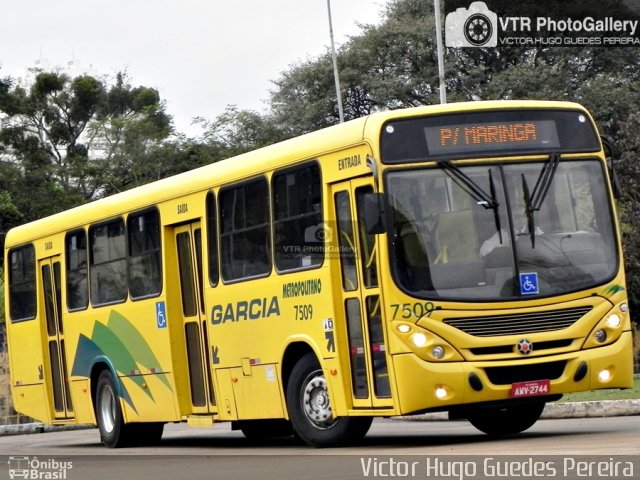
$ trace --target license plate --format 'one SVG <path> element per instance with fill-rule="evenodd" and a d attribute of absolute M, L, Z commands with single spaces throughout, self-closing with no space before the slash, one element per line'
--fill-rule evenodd
<path fill-rule="evenodd" d="M 513 383 L 511 387 L 510 396 L 515 398 L 545 395 L 550 393 L 550 380 L 536 380 L 538 381 L 533 381 Z"/>

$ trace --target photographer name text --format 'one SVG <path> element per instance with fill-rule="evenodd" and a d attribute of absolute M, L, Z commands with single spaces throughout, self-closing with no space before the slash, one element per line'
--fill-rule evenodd
<path fill-rule="evenodd" d="M 391 477 L 433 478 L 463 480 L 477 478 L 563 478 L 567 477 L 576 478 L 633 478 L 635 473 L 634 462 L 627 460 L 616 459 L 612 457 L 595 460 L 589 459 L 579 459 L 568 457 L 554 460 L 530 458 L 526 459 L 510 459 L 490 457 L 474 460 L 458 460 L 442 459 L 438 457 L 428 457 L 420 461 L 413 461 L 399 460 L 392 457 L 383 459 L 374 457 L 360 459 L 363 476 L 368 478 Z"/>

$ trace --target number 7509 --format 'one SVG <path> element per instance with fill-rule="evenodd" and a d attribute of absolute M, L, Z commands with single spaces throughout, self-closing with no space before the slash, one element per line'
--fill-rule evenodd
<path fill-rule="evenodd" d="M 420 318 L 423 316 L 430 316 L 435 309 L 435 305 L 430 301 L 422 303 L 423 302 L 412 303 L 394 304 L 390 305 L 393 310 L 392 319 L 399 319 L 397 318 L 408 319 L 413 317 Z"/>

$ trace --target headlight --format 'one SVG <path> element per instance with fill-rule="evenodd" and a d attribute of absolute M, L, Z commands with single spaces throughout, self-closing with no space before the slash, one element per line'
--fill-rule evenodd
<path fill-rule="evenodd" d="M 409 325 L 405 324 L 401 324 L 397 326 L 397 331 L 401 333 L 406 333 L 410 332 L 411 328 Z"/>
<path fill-rule="evenodd" d="M 606 322 L 608 327 L 613 328 L 618 328 L 620 325 L 622 321 L 619 315 L 618 315 L 614 313 L 608 317 Z"/>
<path fill-rule="evenodd" d="M 583 344 L 582 348 L 590 348 L 599 347 L 611 344 L 618 340 L 623 332 L 625 327 L 629 325 L 628 314 L 624 311 L 628 308 L 625 302 L 618 307 L 617 311 L 613 311 L 603 318 L 596 324 Z"/>
<path fill-rule="evenodd" d="M 444 362 L 461 361 L 464 359 L 453 346 L 437 334 L 418 326 L 405 322 L 394 323 L 393 330 L 396 337 L 400 341 L 422 360 L 433 362 Z"/>
<path fill-rule="evenodd" d="M 413 342 L 416 347 L 424 347 L 427 343 L 427 339 L 426 335 L 420 332 L 414 333 L 411 338 Z"/>

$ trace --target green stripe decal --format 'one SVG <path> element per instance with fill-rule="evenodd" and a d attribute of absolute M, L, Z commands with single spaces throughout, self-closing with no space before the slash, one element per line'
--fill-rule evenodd
<path fill-rule="evenodd" d="M 111 330 L 106 326 L 100 323 L 95 323 L 92 339 L 101 350 L 107 354 L 117 371 L 130 378 L 135 383 L 153 400 L 153 397 L 149 389 L 143 387 L 145 380 L 142 375 L 128 376 L 137 369 L 136 361 L 120 338 Z"/>
<path fill-rule="evenodd" d="M 168 389 L 172 390 L 167 374 L 158 372 L 161 368 L 160 363 L 149 344 L 135 326 L 125 317 L 112 309 L 106 325 L 96 321 L 90 338 L 80 335 L 72 369 L 71 375 L 89 377 L 92 366 L 100 359 L 107 359 L 116 371 L 118 376 L 117 380 L 120 386 L 120 395 L 132 408 L 136 410 L 129 393 L 124 386 L 122 377 L 130 378 L 151 400 L 155 402 L 153 395 L 146 384 L 145 372 L 140 372 L 140 365 L 150 371 L 154 369 L 154 374 Z"/>
<path fill-rule="evenodd" d="M 107 326 L 121 341 L 124 346 L 131 354 L 137 363 L 148 369 L 153 369 L 160 370 L 160 363 L 145 339 L 130 321 L 116 311 L 112 310 L 108 319 Z M 170 383 L 165 373 L 157 373 L 158 378 L 171 390 Z"/>

